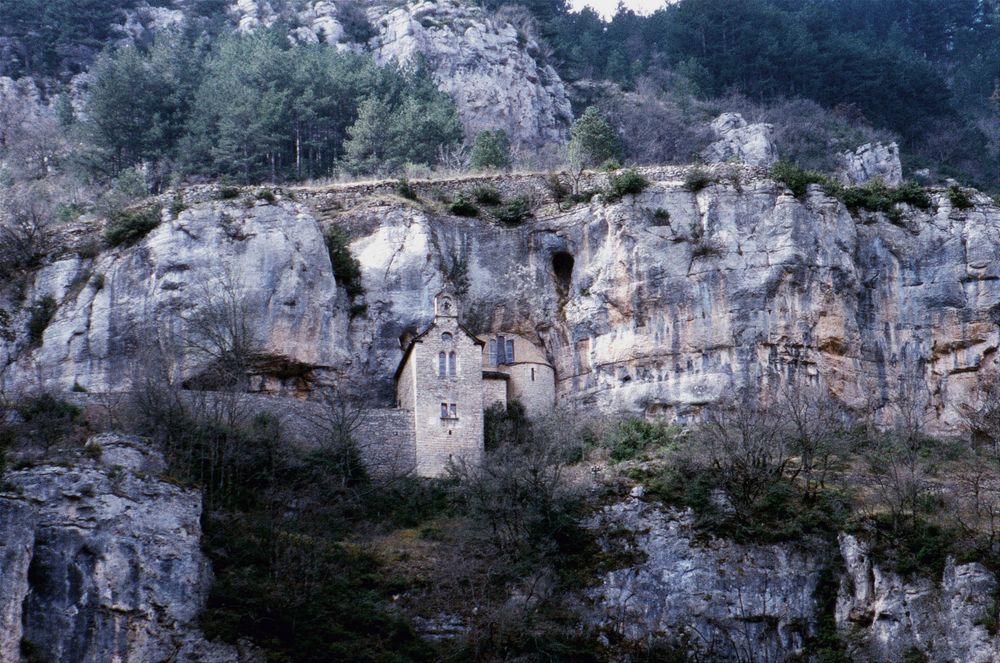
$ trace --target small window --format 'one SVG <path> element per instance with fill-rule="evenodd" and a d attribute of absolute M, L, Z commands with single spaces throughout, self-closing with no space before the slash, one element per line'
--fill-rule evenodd
<path fill-rule="evenodd" d="M 514 363 L 514 344 L 513 340 L 506 340 L 506 363 Z"/>
<path fill-rule="evenodd" d="M 535 369 L 533 366 L 531 369 L 531 381 L 535 382 Z"/>
<path fill-rule="evenodd" d="M 452 404 L 451 403 L 449 413 L 450 411 L 450 418 L 455 419 L 457 419 L 457 404 Z"/>
<path fill-rule="evenodd" d="M 448 360 L 449 376 L 455 377 L 457 373 L 457 361 L 455 352 L 450 352 Z"/>
<path fill-rule="evenodd" d="M 497 364 L 497 343 L 496 339 L 491 339 L 489 342 L 489 362 L 492 366 Z"/>
<path fill-rule="evenodd" d="M 444 332 L 441 337 L 442 341 L 446 342 L 450 342 L 454 339 L 452 334 L 448 332 Z"/>
<path fill-rule="evenodd" d="M 441 403 L 440 410 L 440 417 L 443 419 L 447 419 L 449 415 L 448 403 Z"/>
<path fill-rule="evenodd" d="M 446 374 L 446 353 L 442 351 L 439 353 L 438 362 L 438 370 L 439 376 L 444 377 Z"/>

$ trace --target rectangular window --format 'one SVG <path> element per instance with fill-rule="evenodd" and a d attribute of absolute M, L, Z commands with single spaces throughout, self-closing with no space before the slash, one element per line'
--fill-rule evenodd
<path fill-rule="evenodd" d="M 492 366 L 497 364 L 497 343 L 496 339 L 491 339 L 489 342 L 489 362 Z"/>
<path fill-rule="evenodd" d="M 457 404 L 451 404 L 450 407 L 450 418 L 455 419 L 457 419 Z"/>
<path fill-rule="evenodd" d="M 496 365 L 502 365 L 508 363 L 506 356 L 506 344 L 504 336 L 498 336 L 496 340 L 497 344 L 497 358 Z"/>
<path fill-rule="evenodd" d="M 515 360 L 514 355 L 514 345 L 513 340 L 506 340 L 506 363 L 514 363 Z"/>
<path fill-rule="evenodd" d="M 535 381 L 535 369 L 533 366 L 531 369 L 531 381 Z"/>
<path fill-rule="evenodd" d="M 441 408 L 440 415 L 442 419 L 447 419 L 449 415 L 448 407 L 448 403 L 441 403 Z"/>

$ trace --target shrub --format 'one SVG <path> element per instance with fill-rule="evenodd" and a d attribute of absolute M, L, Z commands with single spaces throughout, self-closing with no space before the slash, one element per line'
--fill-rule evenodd
<path fill-rule="evenodd" d="M 101 273 L 95 273 L 91 279 L 89 284 L 92 289 L 96 292 L 102 290 L 105 284 L 105 275 Z"/>
<path fill-rule="evenodd" d="M 476 203 L 488 206 L 495 206 L 500 205 L 503 201 L 501 194 L 495 187 L 488 185 L 483 185 L 472 189 L 471 194 Z"/>
<path fill-rule="evenodd" d="M 948 191 L 948 198 L 954 208 L 961 210 L 969 209 L 973 207 L 973 203 L 967 192 L 957 185 L 952 185 Z"/>
<path fill-rule="evenodd" d="M 806 170 L 793 163 L 785 161 L 779 161 L 771 168 L 771 178 L 783 184 L 790 189 L 796 198 L 804 197 L 810 184 L 824 184 L 828 183 L 828 178 L 819 172 Z"/>
<path fill-rule="evenodd" d="M 38 444 L 47 449 L 71 436 L 84 422 L 81 409 L 47 393 L 36 396 L 31 397 L 17 404 L 16 409 L 24 422 L 18 425 L 18 437 L 29 444 Z"/>
<path fill-rule="evenodd" d="M 659 225 L 664 225 L 669 224 L 670 220 L 670 216 L 669 211 L 663 208 L 657 208 L 651 212 L 652 219 Z"/>
<path fill-rule="evenodd" d="M 402 178 L 395 184 L 394 189 L 395 193 L 401 197 L 408 200 L 418 200 L 418 195 L 415 189 L 406 178 Z"/>
<path fill-rule="evenodd" d="M 448 208 L 451 213 L 457 216 L 464 217 L 476 217 L 479 213 L 479 209 L 467 196 L 463 191 L 449 204 Z"/>
<path fill-rule="evenodd" d="M 640 193 L 646 189 L 650 183 L 645 177 L 633 169 L 629 169 L 610 176 L 607 198 L 612 201 L 619 200 L 627 195 L 635 195 Z"/>
<path fill-rule="evenodd" d="M 920 209 L 927 209 L 931 206 L 931 201 L 926 189 L 916 182 L 908 180 L 904 182 L 893 191 L 893 198 L 894 202 L 908 204 Z"/>
<path fill-rule="evenodd" d="M 352 299 L 364 295 L 364 288 L 362 284 L 360 262 L 351 254 L 347 236 L 337 228 L 329 227 L 324 235 L 333 271 L 338 283 L 343 286 L 348 297 Z"/>
<path fill-rule="evenodd" d="M 562 202 L 569 198 L 572 192 L 570 187 L 563 183 L 562 179 L 558 173 L 549 173 L 546 178 L 546 188 L 553 199 L 557 204 Z"/>
<path fill-rule="evenodd" d="M 31 309 L 28 327 L 28 334 L 30 342 L 33 346 L 37 347 L 42 345 L 44 333 L 54 316 L 58 307 L 55 299 L 50 295 L 46 295 L 35 302 Z"/>
<path fill-rule="evenodd" d="M 179 194 L 174 197 L 172 201 L 170 210 L 171 214 L 174 218 L 178 217 L 179 215 L 189 207 L 183 200 L 183 199 Z"/>
<path fill-rule="evenodd" d="M 715 183 L 715 178 L 709 173 L 703 169 L 697 167 L 688 171 L 685 177 L 684 187 L 688 192 L 696 193 Z"/>
<path fill-rule="evenodd" d="M 114 215 L 109 222 L 104 234 L 106 241 L 110 247 L 124 246 L 130 246 L 138 242 L 160 224 L 161 214 L 158 207 L 140 209 L 124 210 Z"/>
<path fill-rule="evenodd" d="M 622 164 L 618 159 L 614 158 L 615 159 L 609 159 L 604 162 L 600 165 L 599 169 L 610 173 L 618 170 L 622 168 Z"/>
<path fill-rule="evenodd" d="M 218 196 L 222 200 L 231 200 L 239 197 L 240 193 L 240 189 L 236 187 L 225 186 L 220 188 Z"/>
<path fill-rule="evenodd" d="M 605 444 L 610 450 L 610 458 L 617 462 L 635 459 L 651 448 L 657 448 L 661 449 L 669 447 L 679 431 L 660 422 L 651 422 L 638 418 L 632 418 L 618 422 L 608 434 L 605 440 Z"/>
<path fill-rule="evenodd" d="M 515 225 L 521 223 L 524 219 L 530 215 L 530 205 L 527 196 L 519 196 L 509 200 L 502 205 L 494 209 L 493 213 L 497 220 L 508 225 Z"/>
<path fill-rule="evenodd" d="M 470 164 L 473 169 L 480 170 L 504 170 L 510 168 L 511 158 L 510 141 L 505 131 L 501 129 L 480 131 L 475 137 L 470 156 Z"/>
<path fill-rule="evenodd" d="M 257 191 L 255 195 L 256 199 L 267 203 L 273 203 L 276 201 L 276 197 L 272 190 L 266 188 Z"/>

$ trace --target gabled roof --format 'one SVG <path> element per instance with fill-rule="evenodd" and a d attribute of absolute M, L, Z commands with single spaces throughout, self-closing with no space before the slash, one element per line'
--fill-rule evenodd
<path fill-rule="evenodd" d="M 405 350 L 397 368 L 394 374 L 394 383 L 398 381 L 400 375 L 415 345 L 425 336 L 437 326 L 437 322 L 431 322 L 431 324 L 422 332 L 413 337 Z M 470 330 L 459 322 L 458 328 L 469 337 L 478 345 L 482 347 L 487 344 L 474 335 Z"/>

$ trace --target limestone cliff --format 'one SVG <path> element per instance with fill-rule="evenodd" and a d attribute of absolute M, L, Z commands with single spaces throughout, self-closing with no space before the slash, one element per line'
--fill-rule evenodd
<path fill-rule="evenodd" d="M 699 660 L 728 661 L 764 660 L 783 661 L 814 654 L 809 642 L 817 636 L 821 620 L 831 621 L 846 647 L 849 659 L 858 663 L 901 661 L 905 652 L 936 662 L 990 663 L 1000 659 L 1000 638 L 986 629 L 996 578 L 979 564 L 958 564 L 949 559 L 942 578 L 917 577 L 904 579 L 874 563 L 864 545 L 851 535 L 841 535 L 839 551 L 829 551 L 819 542 L 773 545 L 743 545 L 708 537 L 695 530 L 690 512 L 665 511 L 634 498 L 605 508 L 593 522 L 634 531 L 642 562 L 607 574 L 591 592 L 594 603 L 591 624 L 634 641 L 658 640 L 682 645 Z M 832 615 L 820 588 L 826 573 L 840 586 Z"/>
<path fill-rule="evenodd" d="M 92 452 L 75 460 L 72 466 L 46 464 L 5 473 L 0 499 L 0 661 L 42 660 L 63 663 L 142 663 L 171 660 L 211 663 L 234 663 L 251 659 L 234 647 L 206 642 L 195 624 L 206 599 L 212 575 L 200 548 L 200 493 L 154 477 L 163 470 L 163 460 L 134 439 L 105 434 L 88 442 Z"/>
<path fill-rule="evenodd" d="M 278 366 L 294 365 L 320 380 L 346 373 L 361 374 L 385 396 L 401 354 L 399 336 L 429 324 L 432 297 L 450 280 L 462 280 L 468 323 L 478 331 L 510 330 L 535 339 L 557 369 L 557 392 L 563 403 L 687 419 L 734 386 L 802 378 L 825 385 L 850 406 L 885 406 L 891 394 L 908 393 L 940 432 L 957 429 L 985 383 L 995 377 L 1000 295 L 1000 211 L 984 196 L 975 195 L 972 209 L 956 209 L 945 192 L 935 192 L 929 211 L 906 207 L 895 222 L 880 214 L 852 213 L 816 187 L 802 200 L 756 171 L 719 167 L 720 182 L 694 193 L 684 188 L 685 168 L 647 170 L 653 183 L 644 193 L 613 204 L 599 199 L 563 210 L 547 203 L 543 176 L 493 180 L 509 193 L 521 192 L 535 200 L 535 216 L 517 227 L 448 215 L 433 199 L 434 189 L 453 194 L 482 182 L 466 180 L 418 184 L 422 200 L 413 202 L 392 196 L 392 183 L 295 191 L 296 202 L 245 205 L 210 200 L 206 191 L 187 192 L 192 208 L 166 220 L 137 247 L 107 252 L 91 260 L 68 253 L 37 272 L 26 291 L 28 303 L 51 293 L 60 306 L 38 349 L 24 339 L 2 346 L 2 380 L 8 388 L 39 383 L 68 390 L 75 382 L 93 391 L 124 386 L 134 361 L 157 347 L 173 357 L 186 320 L 212 300 L 205 284 L 230 283 L 242 293 L 260 339 Z M 320 228 L 329 223 L 346 230 L 361 267 L 367 313 L 351 319 L 346 297 L 337 289 Z M 205 359 L 188 353 L 173 369 L 188 379 L 205 369 Z M 281 387 L 265 374 L 257 386 L 268 391 Z M 87 284 L 91 274 L 105 275 L 101 290 Z M 24 309 L 15 325 L 27 325 Z"/>

